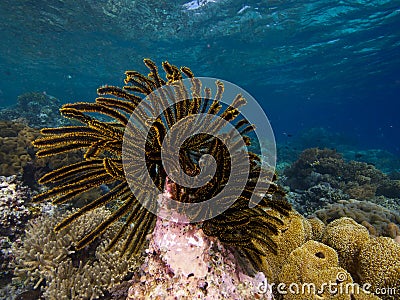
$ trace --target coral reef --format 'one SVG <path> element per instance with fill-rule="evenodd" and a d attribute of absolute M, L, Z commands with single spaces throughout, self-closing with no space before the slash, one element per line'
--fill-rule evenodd
<path fill-rule="evenodd" d="M 26 287 L 36 289 L 42 286 L 44 299 L 96 299 L 104 294 L 108 288 L 121 282 L 131 269 L 136 265 L 136 261 L 122 258 L 120 251 L 106 252 L 106 248 L 111 239 L 110 234 L 105 234 L 103 242 L 98 242 L 82 251 L 76 251 L 74 245 L 87 231 L 91 230 L 109 216 L 110 212 L 102 208 L 98 208 L 79 219 L 67 228 L 55 233 L 52 228 L 64 217 L 56 213 L 52 215 L 43 215 L 29 222 L 22 246 L 12 249 L 15 256 L 15 271 L 16 281 L 22 281 Z M 110 232 L 115 233 L 117 229 L 113 225 Z"/>
<path fill-rule="evenodd" d="M 11 121 L 0 121 L 0 175 L 5 176 L 10 176 L 16 174 L 22 174 L 22 179 L 25 185 L 27 185 L 32 188 L 37 188 L 37 179 L 50 170 L 52 170 L 66 164 L 76 162 L 81 158 L 81 154 L 79 150 L 73 152 L 56 155 L 51 157 L 41 158 L 36 157 L 34 148 L 31 143 L 40 135 L 39 130 L 30 127 L 22 123 Z"/>
<path fill-rule="evenodd" d="M 296 161 L 288 168 L 283 172 L 287 178 L 286 183 L 293 189 L 305 190 L 321 182 L 325 178 L 321 176 L 311 176 L 313 172 L 318 173 L 321 175 L 333 173 L 336 173 L 336 171 L 344 162 L 339 154 L 335 150 L 327 149 L 310 148 L 303 151 L 300 155 L 297 161 Z"/>
<path fill-rule="evenodd" d="M 292 194 L 293 202 L 298 202 L 295 206 L 301 213 L 308 214 L 312 212 L 311 207 L 318 209 L 329 203 L 334 203 L 338 200 L 352 198 L 361 200 L 372 199 L 378 196 L 382 196 L 396 198 L 400 198 L 400 188 L 399 181 L 390 179 L 390 177 L 378 170 L 372 165 L 366 163 L 354 161 L 346 162 L 341 155 L 334 150 L 326 149 L 311 148 L 305 150 L 300 154 L 299 159 L 284 171 L 285 176 L 285 183 L 291 188 Z"/>
<path fill-rule="evenodd" d="M 400 161 L 398 157 L 392 153 L 382 149 L 369 149 L 367 150 L 353 150 L 343 151 L 343 155 L 345 159 L 349 160 L 353 160 L 367 163 L 373 165 L 378 169 L 386 173 L 391 173 L 400 170 Z"/>
<path fill-rule="evenodd" d="M 376 191 L 377 195 L 383 195 L 390 198 L 400 198 L 400 180 L 386 180 L 377 186 L 377 190 Z"/>
<path fill-rule="evenodd" d="M 38 149 L 37 156 L 46 157 L 79 149 L 86 149 L 81 161 L 61 167 L 44 175 L 39 182 L 43 184 L 52 184 L 52 188 L 36 196 L 35 201 L 52 200 L 55 205 L 75 199 L 83 193 L 103 185 L 114 185 L 112 189 L 89 203 L 57 225 L 55 230 L 59 231 L 69 226 L 72 222 L 96 207 L 112 204 L 116 209 L 101 225 L 90 231 L 76 243 L 77 250 L 85 247 L 118 219 L 126 221 L 109 245 L 112 249 L 127 231 L 128 236 L 121 251 L 129 256 L 139 254 L 144 244 L 146 234 L 153 230 L 156 218 L 148 209 L 157 211 L 158 205 L 156 200 L 166 184 L 166 173 L 161 157 L 162 144 L 170 128 L 178 122 L 203 112 L 219 118 L 200 120 L 211 132 L 190 135 L 180 148 L 178 172 L 194 175 L 198 174 L 205 163 L 201 158 L 205 153 L 213 156 L 217 165 L 215 174 L 204 186 L 197 188 L 176 186 L 174 200 L 183 203 L 199 203 L 217 196 L 231 178 L 237 178 L 243 170 L 238 164 L 231 168 L 231 161 L 244 154 L 251 166 L 243 189 L 232 199 L 225 198 L 220 201 L 234 203 L 229 208 L 215 218 L 209 218 L 201 224 L 204 234 L 218 237 L 221 242 L 234 246 L 258 269 L 262 268 L 262 256 L 269 250 L 276 253 L 276 246 L 271 237 L 278 233 L 278 227 L 284 223 L 280 218 L 289 214 L 291 207 L 285 198 L 285 194 L 274 182 L 276 178 L 271 170 L 265 170 L 258 155 L 241 146 L 250 145 L 252 140 L 248 135 L 255 128 L 240 114 L 239 109 L 247 101 L 239 94 L 225 108 L 220 101 L 224 90 L 223 82 L 215 81 L 216 91 L 213 96 L 210 88 L 202 88 L 202 82 L 186 67 L 178 68 L 166 62 L 162 64 L 167 81 L 160 76 L 157 66 L 149 58 L 143 61 L 150 71 L 149 75 L 145 76 L 135 71 L 126 71 L 125 87 L 103 86 L 98 89 L 99 96 L 94 103 L 78 103 L 62 105 L 61 111 L 62 115 L 84 125 L 55 128 L 44 128 L 40 131 L 44 136 L 35 140 L 34 144 Z M 220 120 L 233 121 L 240 134 L 235 137 L 230 130 L 225 136 L 234 146 L 231 154 L 222 140 L 215 134 L 226 125 Z M 133 163 L 122 164 L 123 141 L 128 149 L 125 161 L 133 161 L 143 153 L 146 161 L 140 165 Z M 191 212 L 192 217 L 199 214 L 213 215 L 214 206 L 210 206 Z M 137 169 L 143 165 L 150 176 L 148 182 L 138 182 L 143 173 Z M 130 115 L 140 124 L 151 123 L 148 131 L 139 126 L 129 122 Z M 195 127 L 187 125 L 172 134 L 180 136 Z M 168 108 L 159 115 L 152 109 L 166 104 Z M 259 181 L 264 188 L 264 193 L 252 193 Z M 130 142 L 142 136 L 146 137 L 143 146 Z M 184 75 L 189 79 L 190 89 L 181 82 Z M 95 116 L 102 115 L 108 117 L 107 123 Z M 250 207 L 250 200 L 259 203 L 257 207 Z M 138 193 L 147 200 L 141 202 L 136 197 Z M 160 96 L 151 93 L 161 88 Z M 149 208 L 142 205 L 150 199 Z M 183 101 L 174 102 L 175 98 Z M 275 211 L 279 213 L 272 216 Z"/>
<path fill-rule="evenodd" d="M 271 294 L 267 292 L 268 288 L 259 291 L 259 286 L 263 284 L 267 285 L 265 276 L 261 272 L 252 277 L 245 275 L 238 265 L 232 252 L 221 244 L 218 239 L 205 235 L 200 226 L 169 221 L 158 218 L 154 231 L 150 238 L 150 243 L 146 253 L 145 261 L 141 267 L 139 273 L 133 278 L 127 299 L 248 299 L 272 299 Z"/>
<path fill-rule="evenodd" d="M 16 175 L 7 177 L 0 176 L 0 233 L 2 235 L 11 237 L 22 232 L 25 224 L 31 213 L 29 209 L 27 203 L 30 197 L 30 191 L 28 187 L 23 186 L 21 181 L 18 180 Z"/>
<path fill-rule="evenodd" d="M 30 194 L 30 190 L 19 181 L 15 175 L 7 177 L 0 176 L 0 250 L 1 248 L 0 259 L 1 264 L 0 267 L 0 280 L 4 282 L 8 281 L 11 273 L 11 270 L 8 265 L 13 258 L 13 254 L 11 249 L 12 243 L 18 243 L 20 235 L 22 234 L 27 220 L 31 217 L 32 213 L 30 209 L 32 207 L 28 202 Z"/>
<path fill-rule="evenodd" d="M 347 199 L 350 197 L 340 189 L 331 187 L 329 183 L 325 182 L 321 182 L 316 185 L 311 187 L 304 191 L 300 190 L 296 190 L 296 192 L 288 192 L 288 200 L 293 204 L 293 208 L 305 215 L 312 215 L 316 208 L 317 207 L 322 207 L 334 203 L 343 199 Z M 316 172 L 311 175 L 317 174 Z"/>
<path fill-rule="evenodd" d="M 47 93 L 32 92 L 28 92 L 17 97 L 17 105 L 1 109 L 0 112 L 0 120 L 24 122 L 30 127 L 35 128 L 40 128 L 44 126 L 59 126 L 65 123 L 58 110 L 61 104 L 59 100 L 52 96 L 45 94 Z"/>
<path fill-rule="evenodd" d="M 400 290 L 400 244 L 396 243 L 393 239 L 385 237 L 378 237 L 374 238 L 371 238 L 361 249 L 358 257 L 360 284 L 371 284 L 371 291 L 384 291 L 384 289 L 391 289 L 396 292 L 391 294 L 381 295 L 382 299 L 398 299 L 398 294 Z"/>
<path fill-rule="evenodd" d="M 39 136 L 39 131 L 20 123 L 4 121 L 0 121 L 0 175 L 8 176 L 20 173 L 28 162 L 32 160 L 32 156 L 33 150 L 32 141 Z"/>
<path fill-rule="evenodd" d="M 342 200 L 328 206 L 315 212 L 315 215 L 326 224 L 336 219 L 343 217 L 348 217 L 353 219 L 360 224 L 368 228 L 370 234 L 386 236 L 394 238 L 399 235 L 400 215 L 395 212 L 377 204 L 367 201 L 361 201 L 353 199 Z"/>

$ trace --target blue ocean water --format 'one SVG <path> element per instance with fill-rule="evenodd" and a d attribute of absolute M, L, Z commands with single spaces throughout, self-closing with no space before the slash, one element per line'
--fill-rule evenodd
<path fill-rule="evenodd" d="M 131 69 L 147 72 L 142 63 L 143 57 L 148 57 L 159 63 L 166 59 L 176 65 L 188 65 L 197 76 L 210 76 L 230 81 L 249 91 L 261 105 L 270 119 L 278 144 L 290 143 L 312 128 L 322 128 L 329 138 L 333 132 L 340 142 L 344 140 L 360 149 L 384 149 L 400 156 L 400 106 L 398 102 L 400 93 L 400 1 L 371 0 L 327 1 L 193 0 L 166 1 L 90 0 L 69 1 L 51 0 L 34 1 L 24 0 L 1 0 L 0 5 L 0 25 L 2 41 L 0 45 L 0 107 L 15 104 L 18 95 L 26 92 L 39 91 L 57 97 L 61 102 L 92 101 L 96 95 L 96 87 L 105 84 L 122 85 L 124 71 Z"/>

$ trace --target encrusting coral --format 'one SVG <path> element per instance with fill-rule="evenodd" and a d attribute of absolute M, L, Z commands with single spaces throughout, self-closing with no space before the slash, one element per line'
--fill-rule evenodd
<path fill-rule="evenodd" d="M 96 299 L 111 287 L 122 281 L 129 271 L 135 267 L 137 263 L 132 259 L 121 258 L 119 251 L 109 252 L 104 251 L 111 239 L 110 234 L 117 231 L 113 225 L 110 232 L 104 236 L 104 241 L 87 249 L 83 252 L 77 252 L 74 248 L 75 243 L 84 236 L 85 232 L 94 228 L 111 214 L 103 208 L 99 208 L 90 212 L 78 220 L 69 227 L 55 233 L 53 229 L 63 216 L 56 215 L 43 215 L 30 221 L 27 227 L 23 245 L 14 249 L 15 261 L 15 279 L 24 281 L 26 286 L 31 286 L 35 289 L 43 286 L 43 296 L 47 299 Z"/>
<path fill-rule="evenodd" d="M 210 88 L 202 88 L 202 82 L 186 67 L 178 68 L 165 61 L 162 66 L 166 74 L 167 82 L 161 77 L 155 64 L 149 58 L 143 61 L 150 71 L 149 75 L 145 76 L 135 71 L 126 71 L 125 87 L 104 86 L 98 89 L 99 96 L 94 103 L 84 103 L 64 104 L 60 110 L 63 116 L 80 122 L 83 125 L 54 128 L 45 128 L 40 131 L 44 136 L 34 141 L 34 145 L 39 149 L 37 154 L 40 158 L 79 149 L 85 149 L 82 161 L 64 166 L 45 175 L 39 181 L 43 184 L 53 184 L 53 188 L 35 197 L 36 201 L 52 200 L 54 204 L 61 204 L 71 200 L 91 189 L 104 185 L 111 185 L 112 189 L 100 197 L 92 201 L 60 222 L 55 228 L 57 232 L 69 226 L 80 217 L 96 207 L 113 204 L 115 208 L 112 214 L 97 227 L 90 231 L 76 243 L 77 249 L 81 249 L 105 232 L 110 225 L 121 218 L 125 222 L 108 245 L 108 249 L 112 249 L 126 232 L 127 237 L 121 251 L 129 256 L 140 253 L 147 234 L 152 232 L 157 218 L 140 203 L 131 190 L 124 172 L 122 161 L 122 148 L 124 133 L 131 114 L 141 124 L 151 121 L 149 133 L 143 132 L 139 127 L 129 126 L 134 135 L 147 137 L 145 149 L 139 149 L 132 145 L 129 154 L 133 157 L 138 156 L 143 150 L 146 157 L 147 170 L 151 177 L 151 185 L 156 184 L 159 195 L 163 192 L 166 181 L 166 174 L 161 158 L 161 147 L 167 131 L 176 123 L 186 118 L 199 113 L 218 116 L 217 120 L 207 125 L 211 128 L 221 128 L 220 120 L 235 121 L 235 127 L 240 133 L 234 153 L 230 153 L 220 139 L 208 134 L 197 134 L 187 139 L 179 152 L 179 162 L 184 173 L 194 175 L 198 173 L 202 162 L 198 159 L 204 154 L 212 154 L 218 166 L 214 176 L 205 186 L 198 188 L 177 187 L 174 199 L 183 203 L 201 202 L 217 195 L 228 181 L 230 173 L 241 168 L 231 168 L 230 162 L 232 157 L 242 152 L 239 141 L 243 141 L 248 146 L 252 141 L 246 134 L 255 128 L 240 115 L 239 108 L 247 102 L 240 94 L 224 110 L 220 100 L 225 89 L 221 81 L 215 82 L 217 90 L 213 97 Z M 262 268 L 262 257 L 269 251 L 276 252 L 276 246 L 271 237 L 278 234 L 278 227 L 284 224 L 281 217 L 289 214 L 291 207 L 286 200 L 283 191 L 274 183 L 275 177 L 267 178 L 259 178 L 261 171 L 260 157 L 256 154 L 245 150 L 246 155 L 250 162 L 250 169 L 246 184 L 240 195 L 228 209 L 218 216 L 200 223 L 205 235 L 216 236 L 223 243 L 234 247 L 253 264 L 256 269 Z M 167 97 L 183 99 L 169 107 L 159 116 L 152 116 L 152 108 L 160 106 L 167 99 L 154 96 L 153 91 L 166 86 L 162 94 Z M 136 185 L 133 190 L 151 200 L 155 197 L 145 185 Z M 253 194 L 253 190 L 258 182 L 268 187 L 265 195 Z M 184 74 L 191 82 L 190 92 L 181 82 Z M 248 207 L 253 195 L 259 201 L 256 207 Z M 100 121 L 95 114 L 107 116 L 111 122 Z M 136 165 L 128 166 L 128 171 L 135 175 Z M 134 110 L 140 105 L 144 105 L 146 110 L 140 111 Z"/>
<path fill-rule="evenodd" d="M 347 217 L 351 218 L 368 229 L 371 235 L 377 235 L 387 236 L 393 238 L 400 234 L 399 226 L 400 222 L 400 215 L 393 211 L 377 204 L 367 201 L 361 201 L 353 199 L 343 200 L 333 204 L 330 204 L 326 207 L 315 212 L 315 215 L 326 224 L 336 219 L 343 217 Z"/>
<path fill-rule="evenodd" d="M 145 260 L 140 269 L 131 281 L 127 299 L 268 299 L 272 299 L 271 290 L 268 291 L 269 286 L 264 274 L 260 272 L 251 277 L 245 274 L 239 265 L 233 253 L 222 244 L 217 238 L 206 236 L 199 225 L 179 223 L 158 218 L 154 231 L 149 238 L 149 246 L 145 252 Z M 259 289 L 261 285 L 265 289 Z"/>

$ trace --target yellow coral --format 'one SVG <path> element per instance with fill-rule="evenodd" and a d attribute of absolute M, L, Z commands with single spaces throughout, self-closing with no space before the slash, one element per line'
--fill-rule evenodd
<path fill-rule="evenodd" d="M 344 217 L 333 221 L 327 225 L 322 237 L 322 242 L 327 245 L 333 248 L 337 251 L 339 259 L 339 265 L 348 271 L 354 276 L 357 277 L 357 271 L 358 267 L 356 260 L 363 245 L 368 242 L 370 238 L 368 230 L 363 226 L 359 224 L 350 218 Z"/>
<path fill-rule="evenodd" d="M 304 244 L 304 243 L 312 238 L 312 227 L 308 220 L 293 210 L 288 217 L 281 218 L 285 225 L 279 229 L 279 234 L 270 238 L 277 244 L 277 255 L 269 255 L 265 257 L 265 266 L 263 271 L 269 279 L 274 280 L 279 272 L 281 267 L 288 257 L 291 252 L 298 247 Z"/>
<path fill-rule="evenodd" d="M 310 223 L 312 230 L 312 239 L 315 240 L 319 241 L 321 239 L 323 232 L 325 228 L 325 224 L 318 218 L 316 217 L 312 217 L 314 218 L 309 218 L 306 220 Z"/>
<path fill-rule="evenodd" d="M 33 129 L 23 124 L 12 122 L 1 121 L 0 124 L 0 161 L 1 165 L 0 170 L 0 175 L 9 176 L 21 172 L 26 164 L 31 161 L 31 157 L 29 154 L 28 149 L 33 149 L 31 143 L 39 134 L 39 130 Z"/>
<path fill-rule="evenodd" d="M 277 287 L 277 296 L 281 297 L 285 300 L 310 299 L 343 299 L 350 300 L 351 296 L 346 290 L 346 285 L 352 284 L 352 277 L 342 268 L 338 267 L 338 256 L 334 249 L 321 243 L 314 241 L 308 241 L 305 244 L 291 252 L 278 277 L 279 283 L 281 288 Z M 281 293 L 283 291 L 288 293 Z"/>
<path fill-rule="evenodd" d="M 381 299 L 398 299 L 398 293 L 400 293 L 400 244 L 396 243 L 393 239 L 386 237 L 377 237 L 371 239 L 362 247 L 358 258 L 360 282 L 362 284 L 370 284 L 371 286 L 370 291 L 381 295 Z M 382 295 L 384 290 L 387 295 Z M 392 293 L 397 291 L 397 295 Z"/>
<path fill-rule="evenodd" d="M 394 239 L 398 236 L 400 235 L 400 230 L 399 226 L 392 222 L 387 225 L 387 231 L 390 237 Z"/>

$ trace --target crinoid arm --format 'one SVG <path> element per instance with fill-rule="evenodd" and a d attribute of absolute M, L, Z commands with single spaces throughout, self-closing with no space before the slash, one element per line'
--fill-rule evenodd
<path fill-rule="evenodd" d="M 98 96 L 94 103 L 80 102 L 63 105 L 60 111 L 63 116 L 76 121 L 79 125 L 56 128 L 45 128 L 41 130 L 42 136 L 32 143 L 38 148 L 37 156 L 41 157 L 57 155 L 71 151 L 83 150 L 81 161 L 58 168 L 44 175 L 39 182 L 51 186 L 48 190 L 36 196 L 34 201 L 51 201 L 55 204 L 72 202 L 86 192 L 104 185 L 109 185 L 109 191 L 81 207 L 63 220 L 55 227 L 56 231 L 62 230 L 83 215 L 101 205 L 112 209 L 111 215 L 74 245 L 79 249 L 83 248 L 101 235 L 115 222 L 120 222 L 120 229 L 107 247 L 112 250 L 120 239 L 125 238 L 121 252 L 129 256 L 136 255 L 142 250 L 147 234 L 152 232 L 157 216 L 150 211 L 158 211 L 156 197 L 164 191 L 167 175 L 162 159 L 162 147 L 168 147 L 181 136 L 189 136 L 180 147 L 178 160 L 170 163 L 177 171 L 176 176 L 196 176 L 209 167 L 203 158 L 205 154 L 212 156 L 217 166 L 215 173 L 207 178 L 207 183 L 199 187 L 192 187 L 176 184 L 175 200 L 183 204 L 198 204 L 219 195 L 230 181 L 242 176 L 244 163 L 240 158 L 245 157 L 248 162 L 248 175 L 242 190 L 234 186 L 230 189 L 239 195 L 233 200 L 229 195 L 219 198 L 221 205 L 229 204 L 226 210 L 216 215 L 213 207 L 205 205 L 192 210 L 187 210 L 188 217 L 205 216 L 205 221 L 198 221 L 207 235 L 217 237 L 221 242 L 234 247 L 254 264 L 255 268 L 261 268 L 260 257 L 268 252 L 275 253 L 277 248 L 270 236 L 277 235 L 283 221 L 278 216 L 287 215 L 291 208 L 281 190 L 274 182 L 276 177 L 269 171 L 264 172 L 259 154 L 247 150 L 252 141 L 253 125 L 241 115 L 240 108 L 246 104 L 246 100 L 240 93 L 227 105 L 223 103 L 224 83 L 216 80 L 214 95 L 210 87 L 203 87 L 203 82 L 194 76 L 188 67 L 179 68 L 165 61 L 162 65 L 167 79 L 162 78 L 155 63 L 145 58 L 149 72 L 147 76 L 135 71 L 126 71 L 125 86 L 121 88 L 112 86 L 103 86 L 98 89 Z M 127 159 L 123 157 L 124 140 L 128 131 L 132 137 L 144 137 L 145 142 L 142 146 L 134 142 L 128 143 Z M 138 180 L 144 175 L 133 158 L 145 155 L 145 170 L 152 178 L 148 183 Z M 217 132 L 225 127 L 227 123 L 232 123 L 232 128 L 217 136 Z M 254 196 L 256 185 L 264 189 L 263 195 Z M 204 128 L 202 133 L 195 133 L 194 128 Z M 150 191 L 150 185 L 154 185 L 156 193 Z M 251 205 L 255 199 L 258 205 Z M 278 212 L 271 215 L 270 210 Z M 183 82 L 184 75 L 188 84 Z"/>

